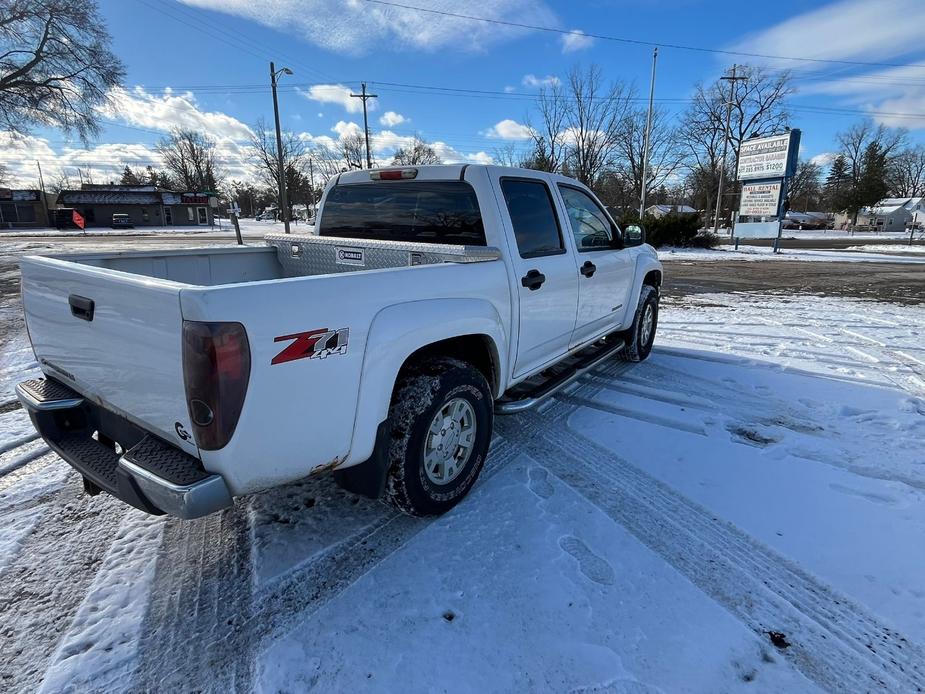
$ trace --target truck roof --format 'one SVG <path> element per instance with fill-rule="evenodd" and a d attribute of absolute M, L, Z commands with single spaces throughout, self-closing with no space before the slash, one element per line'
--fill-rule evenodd
<path fill-rule="evenodd" d="M 508 167 L 489 164 L 479 164 L 458 163 L 454 164 L 420 165 L 404 165 L 388 166 L 371 169 L 361 169 L 344 172 L 334 179 L 333 185 L 369 182 L 371 178 L 371 173 L 386 171 L 391 171 L 415 169 L 417 173 L 413 178 L 417 180 L 460 180 L 467 169 L 502 169 L 509 175 L 515 176 L 519 173 L 530 176 L 545 175 L 557 180 L 567 181 L 572 180 L 557 174 L 548 174 L 537 170 L 514 167 Z"/>

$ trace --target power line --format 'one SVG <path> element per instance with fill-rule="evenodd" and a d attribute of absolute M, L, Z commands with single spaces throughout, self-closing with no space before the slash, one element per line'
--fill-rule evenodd
<path fill-rule="evenodd" d="M 476 16 L 404 4 L 387 0 L 364 0 L 368 3 L 455 18 L 564 35 L 579 36 L 621 43 L 725 55 L 789 61 L 876 67 L 902 67 L 925 68 L 923 64 L 908 64 L 886 63 L 775 55 L 728 50 L 650 41 L 592 33 L 576 30 L 567 30 L 551 27 Z"/>

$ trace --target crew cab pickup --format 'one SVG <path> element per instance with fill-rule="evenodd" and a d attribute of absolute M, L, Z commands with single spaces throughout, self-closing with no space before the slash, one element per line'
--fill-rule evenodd
<path fill-rule="evenodd" d="M 27 257 L 21 263 L 23 304 L 28 333 L 44 377 L 18 384 L 18 395 L 44 440 L 82 475 L 87 492 L 105 491 L 144 511 L 191 519 L 232 505 L 232 499 L 329 469 L 345 488 L 374 497 L 382 495 L 407 513 L 441 514 L 460 500 L 474 484 L 488 452 L 494 415 L 527 410 L 606 358 L 645 359 L 655 337 L 662 269 L 640 226 L 620 229 L 594 195 L 576 180 L 544 172 L 482 165 L 441 165 L 353 171 L 340 174 L 326 185 L 313 235 L 267 235 L 265 245 Z"/>

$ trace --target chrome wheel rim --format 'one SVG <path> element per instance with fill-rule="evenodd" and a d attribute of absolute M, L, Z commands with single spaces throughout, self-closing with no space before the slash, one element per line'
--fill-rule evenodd
<path fill-rule="evenodd" d="M 454 398 L 445 403 L 435 415 L 428 429 L 424 444 L 424 470 L 428 480 L 437 485 L 445 485 L 457 478 L 466 465 L 475 446 L 476 420 L 474 409 L 466 399 Z"/>
<path fill-rule="evenodd" d="M 644 345 L 648 344 L 654 331 L 655 313 L 654 308 L 652 304 L 647 304 L 643 314 L 640 330 L 640 343 Z"/>

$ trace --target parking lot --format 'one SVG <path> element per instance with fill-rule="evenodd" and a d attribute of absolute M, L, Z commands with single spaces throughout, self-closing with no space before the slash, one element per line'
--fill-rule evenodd
<path fill-rule="evenodd" d="M 442 682 L 456 690 L 709 691 L 915 690 L 925 686 L 925 598 L 919 578 L 925 573 L 925 473 L 919 444 L 925 434 L 925 271 L 911 264 L 668 259 L 657 348 L 644 364 L 607 363 L 535 412 L 497 419 L 492 454 L 475 490 L 459 507 L 440 519 L 415 519 L 342 491 L 325 475 L 239 500 L 231 511 L 191 522 L 145 516 L 105 496 L 84 497 L 76 473 L 30 435 L 23 412 L 11 404 L 0 409 L 0 624 L 0 681 L 3 689 L 55 691 L 158 690 L 421 690 Z M 43 248 L 20 246 L 0 263 L 4 404 L 16 380 L 35 370 L 19 315 L 15 254 L 60 247 L 53 241 L 32 241 Z"/>

